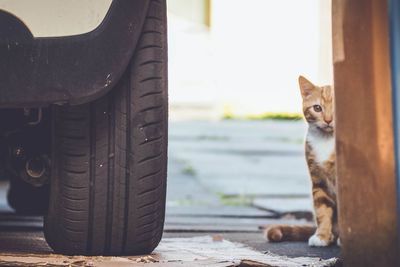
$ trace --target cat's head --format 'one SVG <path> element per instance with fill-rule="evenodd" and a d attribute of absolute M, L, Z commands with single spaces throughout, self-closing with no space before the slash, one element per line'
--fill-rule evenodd
<path fill-rule="evenodd" d="M 299 76 L 299 84 L 303 101 L 303 112 L 306 120 L 311 128 L 312 128 L 326 134 L 332 134 L 335 128 L 334 113 L 334 94 L 332 86 L 317 86 L 312 83 L 308 80 L 302 76 Z"/>

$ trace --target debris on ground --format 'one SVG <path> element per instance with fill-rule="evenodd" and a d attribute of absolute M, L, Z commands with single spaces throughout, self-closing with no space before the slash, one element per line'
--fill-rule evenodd
<path fill-rule="evenodd" d="M 151 255 L 124 257 L 88 257 L 78 256 L 74 257 L 52 254 L 47 255 L 35 254 L 26 255 L 10 254 L 0 254 L 0 266 L 15 266 L 69 266 L 73 267 L 82 266 L 94 266 L 105 267 L 118 266 L 122 267 L 135 266 L 157 267 L 188 266 L 204 266 L 217 267 L 242 266 L 264 267 L 262 266 L 275 267 L 299 267 L 308 266 L 312 267 L 335 266 L 337 259 L 335 258 L 324 260 L 319 258 L 305 257 L 290 258 L 285 256 L 280 256 L 270 253 L 263 253 L 252 249 L 240 243 L 235 243 L 224 239 L 222 235 L 216 235 L 212 236 L 204 236 L 189 238 L 167 238 L 163 239 L 159 246 Z"/>

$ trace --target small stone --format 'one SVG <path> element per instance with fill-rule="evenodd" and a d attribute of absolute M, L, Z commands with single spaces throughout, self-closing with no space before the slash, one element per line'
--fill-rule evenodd
<path fill-rule="evenodd" d="M 212 236 L 212 240 L 215 242 L 222 242 L 223 240 L 223 236 L 219 234 L 214 235 Z"/>

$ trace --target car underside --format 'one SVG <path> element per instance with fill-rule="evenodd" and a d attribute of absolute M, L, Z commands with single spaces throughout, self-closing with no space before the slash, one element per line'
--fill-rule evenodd
<path fill-rule="evenodd" d="M 168 126 L 166 8 L 165 0 L 124 0 L 112 1 L 104 18 L 96 28 L 86 33 L 64 36 L 37 37 L 19 17 L 6 9 L 6 1 L 0 0 L 0 119 L 0 169 L 1 179 L 9 179 L 8 203 L 17 213 L 43 215 L 45 219 L 44 231 L 47 242 L 57 252 L 67 254 L 105 255 L 138 254 L 150 252 L 157 246 L 161 238 L 164 223 L 167 162 L 167 130 Z M 40 10 L 47 1 L 38 1 L 37 6 Z"/>

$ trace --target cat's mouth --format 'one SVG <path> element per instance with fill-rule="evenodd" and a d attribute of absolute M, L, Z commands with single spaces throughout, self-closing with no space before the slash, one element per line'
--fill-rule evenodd
<path fill-rule="evenodd" d="M 328 133 L 332 133 L 334 130 L 333 126 L 327 125 L 326 125 L 322 127 L 317 127 L 322 131 Z"/>

